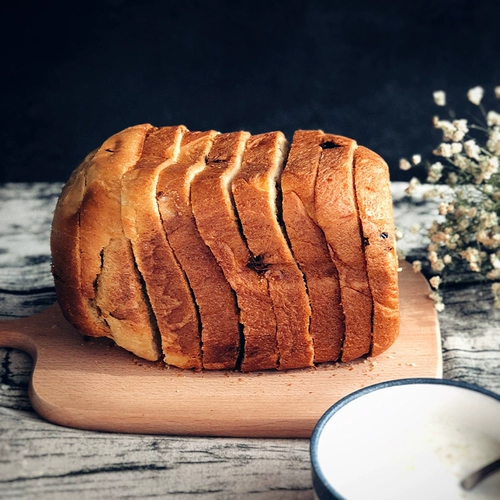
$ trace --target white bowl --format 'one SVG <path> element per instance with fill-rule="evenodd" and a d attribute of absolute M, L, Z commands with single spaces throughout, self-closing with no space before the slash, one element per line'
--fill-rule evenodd
<path fill-rule="evenodd" d="M 470 384 L 445 380 L 416 378 L 380 383 L 354 392 L 333 405 L 321 418 L 314 429 L 310 446 L 313 481 L 316 497 L 320 499 L 367 500 L 407 500 L 500 499 L 500 473 L 493 474 L 470 491 L 462 490 L 460 480 L 484 465 L 500 457 L 500 396 Z"/>

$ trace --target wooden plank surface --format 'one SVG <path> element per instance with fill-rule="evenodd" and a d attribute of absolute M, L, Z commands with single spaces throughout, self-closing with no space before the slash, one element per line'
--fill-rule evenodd
<path fill-rule="evenodd" d="M 246 373 L 224 371 L 214 372 L 196 372 L 178 369 L 141 360 L 105 339 L 84 339 L 64 320 L 56 304 L 37 316 L 0 324 L 0 345 L 25 350 L 36 360 L 30 388 L 30 398 L 34 408 L 45 419 L 65 426 L 103 431 L 221 436 L 270 437 L 309 437 L 318 419 L 337 400 L 359 388 L 386 380 L 410 377 L 442 377 L 442 364 L 438 323 L 426 280 L 411 270 L 411 266 L 403 262 L 400 277 L 402 326 L 400 337 L 390 349 L 378 357 L 347 363 L 326 363 L 314 368 L 295 370 Z"/>

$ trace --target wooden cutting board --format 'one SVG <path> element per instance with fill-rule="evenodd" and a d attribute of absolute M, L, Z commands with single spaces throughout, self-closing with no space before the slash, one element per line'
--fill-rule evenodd
<path fill-rule="evenodd" d="M 424 276 L 413 272 L 410 264 L 403 262 L 400 277 L 401 311 L 401 335 L 390 349 L 378 357 L 347 363 L 330 363 L 309 369 L 261 372 L 248 374 L 229 372 L 191 372 L 144 361 L 114 345 L 107 339 L 85 339 L 64 320 L 57 303 L 38 315 L 19 320 L 0 322 L 0 346 L 18 348 L 30 354 L 34 360 L 34 369 L 29 390 L 30 399 L 36 412 L 48 421 L 68 427 L 115 432 L 212 436 L 269 437 L 309 437 L 318 419 L 332 404 L 353 391 L 372 384 L 394 379 L 421 377 L 442 378 L 442 362 L 439 326 L 433 303 L 428 297 L 429 288 Z"/>

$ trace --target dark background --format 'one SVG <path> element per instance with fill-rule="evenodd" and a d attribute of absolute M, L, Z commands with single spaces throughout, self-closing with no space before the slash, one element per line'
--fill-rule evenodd
<path fill-rule="evenodd" d="M 495 0 L 377 1 L 296 1 L 282 2 L 102 0 L 59 3 L 20 1 L 1 7 L 1 37 L 3 52 L 0 148 L 2 152 L 0 181 L 65 181 L 82 158 L 112 134 L 131 125 L 147 122 L 157 126 L 183 124 L 192 130 L 214 129 L 225 132 L 243 129 L 256 133 L 281 129 L 290 140 L 295 129 L 314 128 L 349 136 L 380 153 L 389 163 L 393 180 L 408 180 L 413 173 L 399 171 L 399 157 L 430 151 L 440 139 L 430 125 L 432 116 L 444 110 L 433 105 L 432 92 L 439 89 L 446 90 L 457 109 L 467 105 L 465 95 L 470 86 L 481 85 L 490 93 L 500 82 L 500 2 Z"/>

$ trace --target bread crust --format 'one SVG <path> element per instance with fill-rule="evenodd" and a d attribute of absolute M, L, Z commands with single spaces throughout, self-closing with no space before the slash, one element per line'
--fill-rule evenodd
<path fill-rule="evenodd" d="M 98 324 L 103 327 L 97 331 L 89 330 L 88 325 L 99 320 L 92 316 L 88 319 L 89 313 L 93 311 L 88 308 L 81 292 L 80 226 L 79 222 L 80 214 L 80 207 L 86 190 L 86 172 L 96 153 L 97 149 L 87 155 L 83 161 L 73 172 L 63 188 L 56 205 L 51 228 L 50 244 L 52 259 L 51 269 L 54 279 L 57 300 L 66 319 L 79 330 L 91 336 L 101 336 L 110 334 L 104 325 Z"/>
<path fill-rule="evenodd" d="M 274 311 L 277 321 L 278 369 L 285 369 L 312 366 L 314 354 L 312 339 L 309 333 L 310 307 L 303 277 L 292 254 L 278 219 L 277 192 L 276 188 L 288 151 L 288 143 L 281 131 L 252 136 L 247 142 L 241 168 L 233 180 L 232 189 L 238 214 L 247 243 L 254 259 L 253 266 L 267 280 Z"/>
<path fill-rule="evenodd" d="M 321 130 L 295 131 L 289 156 L 281 178 L 283 202 L 283 218 L 293 253 L 305 278 L 312 311 L 310 329 L 314 344 L 314 362 L 318 363 L 337 360 L 340 356 L 344 337 L 344 316 L 340 299 L 340 286 L 337 270 L 330 256 L 327 243 L 323 232 L 316 222 L 315 203 L 315 187 L 324 134 Z"/>
<path fill-rule="evenodd" d="M 89 310 L 94 313 L 99 321 L 88 325 L 85 331 L 97 332 L 100 325 L 105 324 L 104 332 L 120 346 L 145 359 L 156 360 L 160 355 L 156 329 L 149 312 L 147 296 L 143 288 L 127 239 L 124 234 L 121 217 L 121 183 L 123 175 L 134 166 L 140 158 L 147 133 L 154 129 L 149 123 L 128 128 L 116 134 L 103 143 L 86 171 L 86 191 L 80 207 L 80 236 L 81 278 L 82 294 Z M 129 311 L 130 315 L 116 314 L 115 307 L 121 303 L 132 303 L 132 295 L 146 307 L 131 307 Z M 120 271 L 126 277 L 128 286 L 122 289 L 116 286 L 115 280 L 118 270 L 104 267 L 108 265 L 119 265 Z M 99 291 L 99 286 L 108 292 Z M 108 320 L 114 324 L 112 328 Z M 112 289 L 112 296 L 108 296 Z"/>
<path fill-rule="evenodd" d="M 357 143 L 351 139 L 331 134 L 325 134 L 319 166 L 315 192 L 315 204 L 318 224 L 324 232 L 332 259 L 338 271 L 341 290 L 341 298 L 345 321 L 345 333 L 341 361 L 351 361 L 369 353 L 371 348 L 373 303 L 367 275 L 364 251 L 361 235 L 361 228 L 354 188 L 353 169 L 353 158 Z"/>
<path fill-rule="evenodd" d="M 153 127 L 149 123 L 128 128 L 110 137 L 75 171 L 75 175 L 66 186 L 54 219 L 52 233 L 53 267 L 59 292 L 65 313 L 73 324 L 83 333 L 90 336 L 106 336 L 114 339 L 117 344 L 143 358 L 153 360 L 159 358 L 159 351 L 149 313 L 146 308 L 142 317 L 139 310 L 133 310 L 133 319 L 128 319 L 120 330 L 119 338 L 114 338 L 114 333 L 107 320 L 115 313 L 105 307 L 113 303 L 111 299 L 99 304 L 98 285 L 106 287 L 106 278 L 110 273 L 106 272 L 104 278 L 99 277 L 103 270 L 103 262 L 113 262 L 117 256 L 111 255 L 106 260 L 104 254 L 112 239 L 124 238 L 120 213 L 120 184 L 123 173 L 134 165 L 139 158 L 146 133 Z M 115 240 L 110 251 L 122 254 L 122 269 L 129 277 L 137 272 L 133 259 L 123 243 L 120 247 Z M 136 279 L 132 280 L 137 286 L 137 300 L 147 304 L 147 298 L 143 292 L 140 282 Z M 124 333 L 126 323 L 135 325 L 127 337 Z M 136 331 L 145 338 L 138 342 Z M 67 252 L 65 257 L 60 251 Z"/>
<path fill-rule="evenodd" d="M 201 350 L 199 343 L 199 321 L 192 293 L 183 270 L 174 255 L 165 235 L 157 202 L 157 185 L 161 172 L 178 159 L 183 135 L 188 132 L 185 126 L 164 127 L 153 130 L 146 137 L 141 157 L 135 166 L 125 174 L 122 180 L 122 219 L 125 236 L 130 240 L 137 265 L 142 276 L 159 331 L 164 359 L 167 364 L 187 369 L 202 369 Z"/>
<path fill-rule="evenodd" d="M 208 157 L 207 167 L 195 176 L 191 188 L 192 206 L 198 229 L 204 241 L 210 248 L 235 293 L 239 310 L 239 319 L 244 339 L 241 366 L 242 371 L 252 371 L 276 368 L 278 357 L 276 335 L 276 321 L 268 288 L 267 280 L 263 279 L 255 269 L 249 266 L 251 255 L 240 229 L 232 197 L 231 188 L 232 180 L 241 167 L 241 163 L 246 142 L 251 135 L 247 132 L 240 132 L 217 135 Z"/>
<path fill-rule="evenodd" d="M 217 134 L 214 130 L 206 132 L 189 132 L 184 135 L 181 152 L 178 161 L 168 166 L 161 172 L 157 188 L 161 194 L 158 198 L 158 204 L 164 228 L 169 242 L 179 263 L 186 274 L 196 302 L 200 318 L 203 367 L 210 370 L 221 369 L 235 369 L 240 350 L 240 331 L 236 301 L 232 290 L 214 256 L 199 234 L 192 210 L 190 197 L 191 183 L 197 174 L 206 168 L 206 158 Z"/>
<path fill-rule="evenodd" d="M 371 355 L 376 356 L 388 349 L 398 336 L 400 323 L 399 306 L 398 269 L 392 199 L 388 166 L 381 157 L 369 149 L 359 146 L 354 153 L 354 173 L 356 197 L 362 226 L 363 237 L 365 244 L 365 254 L 370 288 L 373 299 L 373 335 Z"/>

